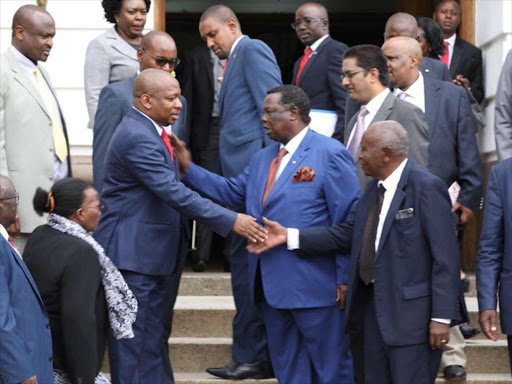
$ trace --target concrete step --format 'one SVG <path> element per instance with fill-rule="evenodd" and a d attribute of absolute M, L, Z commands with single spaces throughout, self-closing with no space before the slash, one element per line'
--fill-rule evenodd
<path fill-rule="evenodd" d="M 207 373 L 176 373 L 175 378 L 176 384 L 230 384 L 234 382 L 227 380 L 217 379 Z M 512 380 L 509 374 L 469 374 L 466 383 L 469 384 L 510 384 Z M 273 384 L 277 384 L 277 380 L 273 379 L 267 380 L 246 380 L 242 382 L 257 384 L 264 383 Z M 444 379 L 440 378 L 436 380 L 436 384 L 446 383 Z"/>
<path fill-rule="evenodd" d="M 220 272 L 206 272 L 200 273 L 188 271 L 185 271 L 182 275 L 179 292 L 179 296 L 232 296 L 231 283 L 231 278 L 230 273 Z"/>
<path fill-rule="evenodd" d="M 195 338 L 191 337 L 179 338 L 172 337 L 169 341 L 171 359 L 175 372 L 201 372 L 210 367 L 219 367 L 224 365 L 231 361 L 231 348 L 232 340 L 229 338 Z M 467 368 L 469 373 L 510 373 L 507 344 L 505 340 L 500 340 L 496 342 L 485 340 L 469 340 L 466 349 L 466 353 L 468 361 Z"/>

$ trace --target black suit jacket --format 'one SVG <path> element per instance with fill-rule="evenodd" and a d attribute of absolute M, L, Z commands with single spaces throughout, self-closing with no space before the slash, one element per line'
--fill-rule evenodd
<path fill-rule="evenodd" d="M 309 97 L 312 109 L 319 109 L 335 111 L 338 115 L 338 119 L 333 137 L 343 143 L 343 132 L 345 125 L 345 107 L 347 96 L 347 92 L 341 84 L 341 69 L 344 51 L 348 48 L 345 44 L 335 40 L 328 36 L 319 46 L 309 59 L 300 76 L 298 85 Z M 302 56 L 296 62 L 294 67 L 292 84 L 295 84 L 296 77 Z"/>
<path fill-rule="evenodd" d="M 453 53 L 450 65 L 450 73 L 454 79 L 459 73 L 470 80 L 471 91 L 476 100 L 480 103 L 483 101 L 484 97 L 483 75 L 482 58 L 482 51 L 478 48 L 462 39 L 457 36 L 455 41 Z"/>
<path fill-rule="evenodd" d="M 88 243 L 73 236 L 57 231 L 46 224 L 36 228 L 28 240 L 24 251 L 23 258 L 35 281 L 49 315 L 54 357 L 53 364 L 55 368 L 61 369 L 68 373 L 73 383 L 93 384 L 102 364 L 105 350 L 108 325 L 108 319 L 103 287 L 101 281 L 98 255 Z"/>
<path fill-rule="evenodd" d="M 188 103 L 188 120 L 189 128 L 188 130 L 190 139 L 189 144 L 193 155 L 205 150 L 208 144 L 209 132 L 211 124 L 214 96 L 213 64 L 209 50 L 205 44 L 192 49 L 184 58 L 183 70 L 178 76 L 182 90 L 182 94 L 186 99 Z"/>

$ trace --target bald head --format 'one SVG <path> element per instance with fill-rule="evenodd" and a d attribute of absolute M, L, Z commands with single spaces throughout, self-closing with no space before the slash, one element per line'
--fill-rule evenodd
<path fill-rule="evenodd" d="M 411 14 L 399 12 L 394 14 L 388 19 L 385 27 L 384 38 L 386 40 L 393 37 L 399 36 L 403 36 L 410 37 L 415 39 L 419 39 L 418 32 L 418 28 L 416 19 Z"/>
<path fill-rule="evenodd" d="M 24 5 L 17 10 L 13 18 L 12 33 L 12 37 L 11 42 L 14 47 L 26 57 L 37 64 L 37 61 L 46 61 L 53 46 L 53 38 L 55 34 L 55 24 L 51 15 L 45 10 L 34 5 Z"/>
<path fill-rule="evenodd" d="M 157 46 L 164 45 L 172 45 L 175 49 L 176 45 L 174 40 L 168 33 L 161 31 L 151 31 L 143 36 L 141 43 L 140 48 L 145 49 L 151 49 Z"/>
<path fill-rule="evenodd" d="M 175 41 L 168 33 L 160 31 L 152 31 L 143 36 L 140 47 L 137 52 L 137 57 L 140 64 L 140 71 L 150 68 L 165 70 L 165 71 L 170 72 L 174 71 L 177 64 L 179 62 L 177 58 L 177 49 Z"/>
<path fill-rule="evenodd" d="M 329 23 L 327 10 L 323 5 L 313 2 L 309 2 L 301 5 L 295 12 L 295 21 L 293 25 L 299 39 L 304 45 L 309 46 L 313 44 L 319 39 L 329 33 Z"/>
<path fill-rule="evenodd" d="M 209 8 L 202 14 L 200 19 L 200 23 L 207 19 L 212 19 L 222 24 L 226 24 L 231 20 L 235 22 L 239 29 L 240 28 L 240 24 L 238 19 L 236 15 L 232 9 L 224 5 L 216 5 Z"/>
<path fill-rule="evenodd" d="M 364 135 L 365 136 L 371 136 L 378 139 L 378 145 L 380 149 L 389 149 L 391 156 L 401 160 L 407 157 L 409 143 L 407 132 L 401 124 L 395 121 L 389 120 L 377 122 L 369 126 Z"/>
<path fill-rule="evenodd" d="M 328 13 L 326 8 L 321 4 L 314 2 L 308 2 L 303 4 L 296 10 L 296 14 L 300 11 L 309 10 L 315 12 L 315 15 L 317 18 L 328 19 Z"/>
<path fill-rule="evenodd" d="M 136 78 L 133 91 L 134 102 L 134 107 L 148 116 L 161 126 L 167 126 L 173 124 L 178 118 L 182 105 L 179 97 L 181 93 L 180 87 L 178 81 L 169 72 L 157 69 L 150 68 L 143 71 Z"/>
<path fill-rule="evenodd" d="M 6 176 L 0 174 L 0 224 L 6 228 L 15 222 L 17 210 L 16 191 L 14 186 L 10 179 Z"/>
<path fill-rule="evenodd" d="M 414 38 L 400 36 L 386 40 L 382 47 L 382 53 L 386 56 L 390 82 L 391 86 L 405 91 L 419 78 L 419 71 L 422 59 L 422 52 L 420 44 Z"/>

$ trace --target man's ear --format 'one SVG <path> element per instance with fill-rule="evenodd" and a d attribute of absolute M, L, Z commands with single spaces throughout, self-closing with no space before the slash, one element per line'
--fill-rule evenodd
<path fill-rule="evenodd" d="M 296 121 L 298 118 L 299 113 L 299 109 L 296 107 L 292 107 L 290 110 L 290 121 Z"/>
<path fill-rule="evenodd" d="M 140 48 L 137 51 L 137 60 L 139 63 L 140 64 L 142 62 L 142 58 L 144 54 L 144 50 Z"/>
<path fill-rule="evenodd" d="M 146 110 L 151 110 L 152 106 L 151 99 L 151 95 L 147 94 L 143 94 L 140 96 L 140 100 L 142 104 Z"/>
<path fill-rule="evenodd" d="M 19 25 L 17 25 L 14 29 L 14 34 L 17 40 L 22 41 L 24 40 L 25 34 L 25 30 L 23 26 Z"/>

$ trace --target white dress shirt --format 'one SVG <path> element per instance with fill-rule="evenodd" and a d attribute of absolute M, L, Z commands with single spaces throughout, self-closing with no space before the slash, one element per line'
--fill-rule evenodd
<path fill-rule="evenodd" d="M 456 34 L 453 34 L 450 38 L 446 39 L 443 40 L 446 42 L 448 42 L 448 51 L 449 55 L 448 62 L 448 68 L 450 68 L 453 54 L 454 46 L 457 36 Z"/>
<path fill-rule="evenodd" d="M 309 126 L 302 130 L 295 136 L 285 145 L 281 144 L 280 149 L 284 147 L 287 151 L 287 154 L 282 158 L 277 171 L 275 181 L 279 180 L 278 179 L 298 148 L 309 130 Z"/>
<path fill-rule="evenodd" d="M 314 52 L 315 52 L 323 41 L 328 37 L 329 37 L 329 34 L 326 34 L 317 40 L 310 46 L 308 47 Z"/>
<path fill-rule="evenodd" d="M 400 94 L 404 93 L 405 97 L 402 96 L 405 101 L 409 102 L 422 110 L 423 113 L 425 113 L 425 94 L 424 79 L 420 71 L 417 79 L 406 91 L 402 91 L 402 90 L 398 88 L 394 88 L 393 93 L 397 98 Z"/>
<path fill-rule="evenodd" d="M 34 87 L 38 92 L 39 89 L 35 75 L 35 71 L 38 67 L 29 59 L 20 52 L 13 46 L 10 46 L 9 48 L 26 74 L 28 78 L 34 86 Z M 61 162 L 55 154 L 54 157 L 54 182 L 55 182 L 68 176 L 69 172 L 68 165 L 67 161 Z M 61 126 L 64 127 L 62 119 L 62 115 L 55 97 L 53 91 L 47 83 L 43 75 L 42 78 L 45 80 L 44 85 L 47 89 L 47 94 L 51 96 L 52 103 L 53 108 L 61 119 Z"/>
<path fill-rule="evenodd" d="M 230 56 L 233 51 L 234 51 L 240 40 L 246 36 L 247 35 L 244 35 L 240 36 L 240 37 L 236 39 L 231 48 L 229 56 Z"/>
<path fill-rule="evenodd" d="M 7 231 L 3 225 L 1 223 L 0 225 L 0 234 L 8 243 L 9 241 L 9 235 Z M 17 249 L 11 246 L 13 245 L 9 244 L 16 252 L 21 259 L 23 260 L 22 256 L 21 255 Z"/>
<path fill-rule="evenodd" d="M 364 133 L 379 110 L 390 91 L 387 87 L 382 92 L 377 95 L 371 100 L 365 106 L 368 112 L 364 118 Z M 355 132 L 356 131 L 355 127 L 353 128 L 346 146 L 348 148 Z"/>

